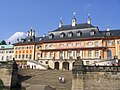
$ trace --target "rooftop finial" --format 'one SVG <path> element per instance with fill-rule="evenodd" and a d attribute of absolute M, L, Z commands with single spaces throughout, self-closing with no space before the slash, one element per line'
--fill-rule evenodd
<path fill-rule="evenodd" d="M 88 12 L 88 16 L 87 23 L 90 24 L 91 24 L 91 20 L 90 15 Z"/>
<path fill-rule="evenodd" d="M 107 31 L 110 31 L 110 28 L 108 24 L 107 27 Z"/>
<path fill-rule="evenodd" d="M 62 18 L 60 18 L 60 21 L 62 21 Z"/>
<path fill-rule="evenodd" d="M 76 14 L 74 11 L 73 14 L 74 18 Z"/>
<path fill-rule="evenodd" d="M 30 29 L 31 30 L 34 28 L 31 26 Z"/>
<path fill-rule="evenodd" d="M 62 18 L 60 18 L 59 27 L 62 27 Z"/>
<path fill-rule="evenodd" d="M 76 18 L 75 17 L 76 13 L 74 12 L 73 14 L 72 25 L 73 26 L 77 25 L 76 24 Z"/>

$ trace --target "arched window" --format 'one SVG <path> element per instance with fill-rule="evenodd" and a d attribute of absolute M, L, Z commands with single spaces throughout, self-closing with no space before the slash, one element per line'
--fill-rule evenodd
<path fill-rule="evenodd" d="M 77 33 L 77 36 L 81 36 L 82 34 L 81 30 L 80 32 L 79 30 Z"/>
<path fill-rule="evenodd" d="M 90 35 L 95 35 L 95 31 L 93 30 L 91 30 L 90 33 Z"/>
<path fill-rule="evenodd" d="M 65 33 L 61 33 L 60 36 L 60 38 L 64 38 L 65 37 Z"/>
<path fill-rule="evenodd" d="M 73 36 L 73 32 L 69 32 L 68 35 L 68 37 L 72 37 Z"/>

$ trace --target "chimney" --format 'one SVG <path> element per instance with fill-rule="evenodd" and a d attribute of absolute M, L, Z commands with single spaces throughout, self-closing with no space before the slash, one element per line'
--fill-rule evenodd
<path fill-rule="evenodd" d="M 35 36 L 35 30 L 32 30 L 32 36 Z"/>
<path fill-rule="evenodd" d="M 31 35 L 30 34 L 29 30 L 27 33 L 27 36 Z"/>

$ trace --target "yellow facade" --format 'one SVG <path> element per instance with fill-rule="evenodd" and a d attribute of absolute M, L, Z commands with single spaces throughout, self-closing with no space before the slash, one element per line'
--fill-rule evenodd
<path fill-rule="evenodd" d="M 16 61 L 24 63 L 28 60 L 34 60 L 35 56 L 34 51 L 35 53 L 35 45 L 15 45 L 14 48 L 14 56 Z"/>

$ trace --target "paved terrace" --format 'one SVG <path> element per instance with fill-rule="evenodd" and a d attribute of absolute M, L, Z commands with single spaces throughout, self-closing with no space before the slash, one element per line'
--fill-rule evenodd
<path fill-rule="evenodd" d="M 23 87 L 30 88 L 32 86 L 37 85 L 41 85 L 45 86 L 43 85 L 48 85 L 54 88 L 56 88 L 56 90 L 71 90 L 72 80 L 72 71 L 66 71 L 50 70 L 37 70 L 33 69 L 35 70 L 31 69 L 20 69 L 19 72 L 20 77 L 20 81 Z M 64 77 L 66 82 L 64 83 L 59 83 L 58 77 L 60 77 L 58 76 Z M 43 90 L 39 88 L 38 90 Z"/>

